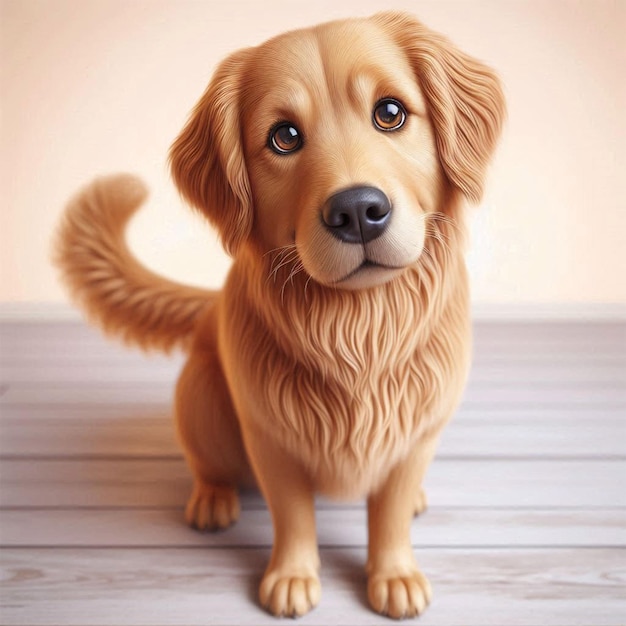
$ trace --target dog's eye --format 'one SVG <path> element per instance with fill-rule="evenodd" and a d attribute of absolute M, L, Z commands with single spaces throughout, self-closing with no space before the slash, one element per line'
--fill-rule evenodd
<path fill-rule="evenodd" d="M 377 103 L 374 108 L 373 115 L 373 121 L 376 128 L 382 131 L 393 131 L 399 129 L 404 125 L 406 118 L 406 112 L 402 104 L 397 100 L 389 98 L 385 98 Z"/>
<path fill-rule="evenodd" d="M 279 154 L 289 154 L 299 149 L 302 145 L 302 139 L 300 134 L 296 127 L 292 124 L 287 122 L 282 122 L 272 128 L 269 137 L 269 147 L 275 152 Z"/>

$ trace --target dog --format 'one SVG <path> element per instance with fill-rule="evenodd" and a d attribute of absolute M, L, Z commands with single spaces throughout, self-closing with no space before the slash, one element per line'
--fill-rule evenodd
<path fill-rule="evenodd" d="M 175 411 L 179 437 L 195 482 L 186 510 L 186 522 L 199 529 L 225 529 L 239 516 L 238 487 L 257 483 L 271 512 L 275 536 L 270 562 L 260 585 L 259 602 L 274 615 L 301 616 L 317 605 L 320 597 L 319 560 L 314 517 L 315 493 L 335 498 L 367 498 L 368 539 L 368 599 L 373 610 L 396 619 L 420 614 L 431 601 L 431 586 L 416 564 L 410 540 L 411 518 L 427 506 L 421 484 L 443 428 L 460 401 L 469 368 L 471 339 L 467 274 L 464 261 L 464 204 L 481 200 L 487 169 L 505 118 L 504 96 L 496 73 L 408 15 L 388 11 L 369 18 L 336 21 L 281 35 L 259 46 L 238 51 L 222 62 L 170 151 L 172 177 L 185 200 L 210 220 L 234 262 L 221 292 L 185 287 L 153 274 L 137 262 L 122 240 L 125 224 L 147 195 L 141 181 L 127 174 L 98 179 L 70 200 L 59 231 L 57 261 L 73 296 L 103 329 L 145 349 L 182 346 L 189 355 L 176 388 Z"/>

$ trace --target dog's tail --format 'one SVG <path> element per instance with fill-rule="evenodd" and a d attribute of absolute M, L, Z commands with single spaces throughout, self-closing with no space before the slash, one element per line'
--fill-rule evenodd
<path fill-rule="evenodd" d="M 139 179 L 130 175 L 122 174 L 97 179 L 81 191 L 69 202 L 59 229 L 54 258 L 73 297 L 87 313 L 88 317 L 106 332 L 145 349 L 157 348 L 167 351 L 176 346 L 186 346 L 200 313 L 215 301 L 216 293 L 186 286 L 170 281 L 153 273 L 140 264 L 128 249 L 124 237 L 125 227 L 129 219 L 147 197 L 147 189 Z"/>

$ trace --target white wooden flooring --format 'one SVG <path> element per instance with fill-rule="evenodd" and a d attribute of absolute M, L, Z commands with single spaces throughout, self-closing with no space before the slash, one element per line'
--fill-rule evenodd
<path fill-rule="evenodd" d="M 0 329 L 0 624 L 5 625 L 180 626 L 277 623 L 256 604 L 256 589 L 269 555 L 272 534 L 269 515 L 258 493 L 244 494 L 241 521 L 227 532 L 205 535 L 186 528 L 181 510 L 190 489 L 190 478 L 174 441 L 169 406 L 181 358 L 147 357 L 104 341 L 96 332 L 76 323 L 3 323 Z M 419 621 L 420 625 L 490 626 L 626 625 L 626 323 L 484 323 L 476 326 L 474 369 L 462 408 L 449 427 L 426 483 L 431 509 L 413 524 L 412 536 L 418 560 L 435 587 L 434 603 Z M 300 622 L 304 625 L 362 625 L 391 623 L 368 610 L 363 569 L 366 540 L 365 514 L 362 502 L 342 505 L 320 500 L 317 508 L 322 561 L 322 603 Z"/>

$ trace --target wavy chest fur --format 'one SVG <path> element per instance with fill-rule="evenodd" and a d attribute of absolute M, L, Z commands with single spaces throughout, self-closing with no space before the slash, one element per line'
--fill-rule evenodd
<path fill-rule="evenodd" d="M 358 496 L 369 491 L 423 434 L 441 427 L 458 401 L 466 374 L 469 337 L 467 318 L 467 295 L 464 283 L 454 286 L 445 302 L 441 291 L 434 294 L 433 285 L 425 285 L 415 270 L 385 286 L 365 292 L 337 292 L 308 287 L 307 298 L 295 297 L 302 292 L 297 289 L 280 299 L 247 292 L 248 306 L 236 306 L 245 300 L 233 298 L 228 319 L 243 323 L 233 324 L 230 334 L 238 360 L 237 402 L 243 419 L 251 419 L 304 462 L 320 491 L 339 496 Z M 264 304 L 253 313 L 248 301 L 259 297 Z"/>

